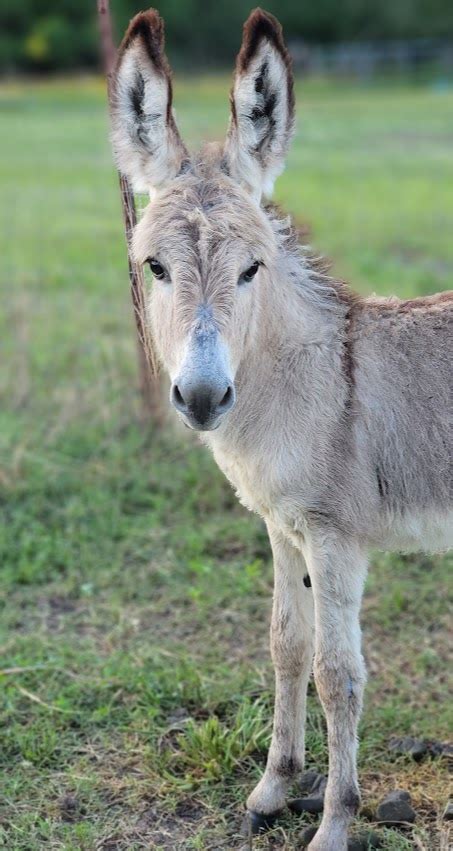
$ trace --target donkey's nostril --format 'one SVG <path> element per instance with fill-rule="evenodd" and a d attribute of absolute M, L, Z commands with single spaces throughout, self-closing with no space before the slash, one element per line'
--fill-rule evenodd
<path fill-rule="evenodd" d="M 171 400 L 174 406 L 179 410 L 184 410 L 188 407 L 181 392 L 177 384 L 173 384 L 171 391 Z"/>
<path fill-rule="evenodd" d="M 176 385 L 175 384 L 174 391 L 174 395 L 175 401 L 176 401 L 181 404 L 185 404 L 181 393 L 178 386 Z"/>
<path fill-rule="evenodd" d="M 220 401 L 218 405 L 218 409 L 228 409 L 231 405 L 233 401 L 233 389 L 232 385 L 229 385 L 224 395 Z"/>
<path fill-rule="evenodd" d="M 216 381 L 185 382 L 180 378 L 172 384 L 170 398 L 171 402 L 177 411 L 190 421 L 194 428 L 209 428 L 217 421 L 218 417 L 225 415 L 232 407 L 235 401 L 235 389 L 232 383 Z"/>

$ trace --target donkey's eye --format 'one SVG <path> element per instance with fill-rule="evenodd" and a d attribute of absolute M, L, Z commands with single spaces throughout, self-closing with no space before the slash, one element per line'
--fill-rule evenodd
<path fill-rule="evenodd" d="M 166 276 L 166 272 L 164 268 L 158 261 L 153 258 L 148 258 L 147 262 L 149 266 L 154 277 L 160 280 L 164 279 Z"/>
<path fill-rule="evenodd" d="M 241 275 L 240 282 L 248 282 L 252 280 L 255 276 L 259 268 L 260 264 L 257 260 Z"/>

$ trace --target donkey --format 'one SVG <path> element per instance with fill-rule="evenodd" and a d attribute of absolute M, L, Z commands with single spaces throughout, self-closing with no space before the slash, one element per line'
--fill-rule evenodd
<path fill-rule="evenodd" d="M 411 300 L 362 298 L 326 274 L 301 246 L 291 222 L 264 201 L 282 168 L 294 126 L 294 99 L 291 63 L 277 19 L 257 8 L 246 21 L 231 96 L 231 116 L 225 144 L 212 144 L 190 157 L 174 122 L 170 68 L 165 56 L 163 24 L 156 10 L 139 13 L 131 22 L 119 50 L 112 135 L 116 163 L 137 190 L 152 195 L 133 236 L 136 262 L 149 264 L 154 277 L 148 315 L 157 349 L 171 380 L 170 401 L 184 423 L 198 432 L 245 505 L 265 518 L 273 554 L 275 582 L 271 630 L 271 649 L 276 678 L 275 711 L 272 740 L 263 777 L 247 799 L 247 810 L 253 832 L 268 826 L 285 805 L 288 789 L 303 767 L 306 690 L 312 667 L 328 726 L 329 771 L 323 820 L 309 847 L 313 851 L 344 851 L 349 821 L 359 808 L 356 760 L 358 726 L 365 680 L 358 619 L 370 548 L 439 551 L 453 546 L 452 384 L 453 292 Z"/>

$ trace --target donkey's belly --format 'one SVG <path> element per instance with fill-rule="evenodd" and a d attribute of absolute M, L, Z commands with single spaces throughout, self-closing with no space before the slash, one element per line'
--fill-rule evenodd
<path fill-rule="evenodd" d="M 413 512 L 402 518 L 396 519 L 388 526 L 383 534 L 382 539 L 377 542 L 378 547 L 382 549 L 411 552 L 422 551 L 435 553 L 444 551 L 453 548 L 453 510 L 433 509 L 425 512 Z"/>
<path fill-rule="evenodd" d="M 228 452 L 223 452 L 215 445 L 213 454 L 219 466 L 233 485 L 240 500 L 247 508 L 261 515 L 265 520 L 273 523 L 299 547 L 307 529 L 306 520 L 306 509 L 310 502 L 310 495 L 302 487 L 303 476 L 298 476 L 290 486 L 280 481 L 278 475 L 267 466 L 265 471 L 257 464 L 246 464 L 243 459 Z M 409 511 L 404 515 L 380 516 L 373 511 L 363 513 L 352 522 L 350 518 L 337 518 L 337 527 L 341 528 L 344 521 L 344 530 L 363 542 L 364 546 L 388 551 L 423 552 L 442 552 L 453 548 L 453 506 L 423 510 Z"/>

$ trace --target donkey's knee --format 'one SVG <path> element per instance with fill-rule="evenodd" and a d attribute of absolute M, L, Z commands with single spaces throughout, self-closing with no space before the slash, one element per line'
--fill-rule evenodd
<path fill-rule="evenodd" d="M 365 665 L 360 657 L 343 660 L 339 662 L 326 657 L 326 655 L 317 653 L 314 662 L 314 676 L 318 694 L 326 712 L 335 711 L 336 709 L 347 708 L 350 715 L 354 717 L 360 713 L 362 706 L 363 694 L 366 677 Z"/>
<path fill-rule="evenodd" d="M 302 640 L 299 638 L 293 638 L 283 635 L 273 627 L 271 629 L 271 655 L 274 667 L 277 673 L 283 676 L 291 678 L 297 678 L 304 674 L 311 666 L 313 655 L 313 645 L 311 636 L 307 636 Z"/>

